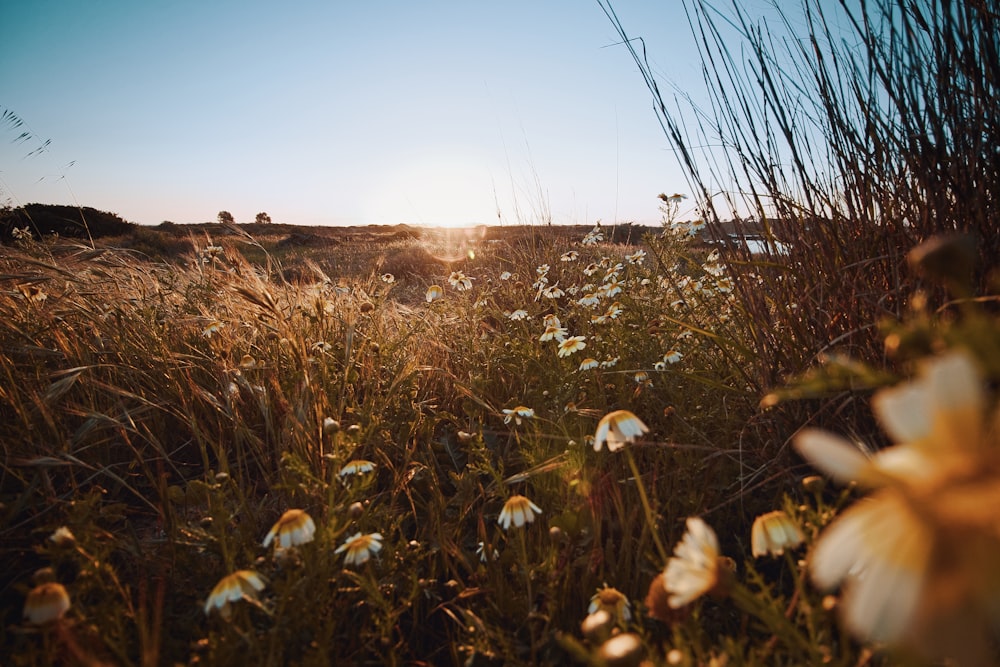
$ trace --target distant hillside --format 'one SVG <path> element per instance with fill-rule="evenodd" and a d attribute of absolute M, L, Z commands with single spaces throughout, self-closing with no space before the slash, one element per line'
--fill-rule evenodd
<path fill-rule="evenodd" d="M 0 242 L 10 242 L 12 227 L 27 228 L 36 236 L 55 233 L 62 237 L 87 239 L 89 229 L 89 237 L 97 238 L 127 234 L 136 228 L 136 224 L 128 222 L 115 214 L 87 207 L 80 207 L 31 203 L 21 207 L 0 212 Z"/>

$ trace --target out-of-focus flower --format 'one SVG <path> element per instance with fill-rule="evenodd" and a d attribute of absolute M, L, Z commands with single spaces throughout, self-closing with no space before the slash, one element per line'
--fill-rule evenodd
<path fill-rule="evenodd" d="M 594 451 L 600 451 L 606 441 L 609 451 L 616 451 L 650 431 L 642 420 L 633 413 L 627 410 L 616 410 L 607 414 L 599 421 L 594 438 Z"/>
<path fill-rule="evenodd" d="M 590 292 L 592 293 L 586 293 L 584 296 L 577 300 L 578 304 L 585 307 L 596 307 L 600 302 L 600 297 L 596 293 Z"/>
<path fill-rule="evenodd" d="M 556 284 L 546 287 L 541 291 L 542 296 L 546 298 L 552 299 L 556 299 L 561 297 L 565 295 L 564 291 L 558 287 L 558 282 Z"/>
<path fill-rule="evenodd" d="M 32 284 L 28 285 L 21 285 L 19 288 L 24 298 L 31 303 L 40 304 L 47 300 L 48 296 L 44 289 L 37 285 Z"/>
<path fill-rule="evenodd" d="M 581 243 L 585 246 L 590 246 L 595 245 L 604 240 L 604 236 L 600 227 L 594 227 L 591 231 L 586 234 Z"/>
<path fill-rule="evenodd" d="M 624 256 L 627 263 L 635 265 L 641 264 L 644 262 L 646 255 L 646 251 L 640 249 L 635 252 L 631 254 Z"/>
<path fill-rule="evenodd" d="M 662 359 L 664 363 L 670 364 L 674 364 L 678 362 L 684 356 L 681 352 L 675 349 L 671 349 L 663 355 Z"/>
<path fill-rule="evenodd" d="M 210 338 L 215 335 L 219 334 L 224 326 L 223 324 L 217 320 L 213 320 L 202 330 L 202 335 L 207 338 Z"/>
<path fill-rule="evenodd" d="M 545 276 L 550 270 L 550 266 L 547 264 L 541 264 L 536 269 L 536 274 L 540 276 Z"/>
<path fill-rule="evenodd" d="M 601 284 L 598 290 L 599 295 L 609 298 L 616 296 L 622 292 L 622 288 L 621 284 L 616 277 L 612 277 Z"/>
<path fill-rule="evenodd" d="M 340 423 L 336 420 L 331 417 L 326 417 L 323 421 L 322 427 L 324 434 L 330 435 L 339 431 L 340 429 Z"/>
<path fill-rule="evenodd" d="M 586 337 L 581 335 L 569 337 L 559 343 L 558 354 L 559 357 L 566 357 L 586 347 Z"/>
<path fill-rule="evenodd" d="M 617 319 L 619 315 L 623 312 L 623 308 L 619 302 L 613 302 L 608 308 L 605 314 L 607 318 L 613 319 Z"/>
<path fill-rule="evenodd" d="M 583 269 L 583 273 L 587 276 L 591 276 L 601 269 L 600 265 L 596 263 L 590 263 Z"/>
<path fill-rule="evenodd" d="M 644 662 L 646 649 L 640 636 L 632 632 L 625 632 L 614 635 L 599 645 L 595 653 L 597 664 L 607 665 L 638 666 Z"/>
<path fill-rule="evenodd" d="M 554 339 L 561 341 L 565 340 L 566 334 L 568 333 L 566 329 L 557 325 L 556 326 L 548 325 L 539 338 L 539 342 L 546 342 Z"/>
<path fill-rule="evenodd" d="M 358 459 L 349 462 L 342 467 L 338 473 L 341 478 L 343 478 L 355 475 L 368 473 L 374 470 L 376 466 L 376 464 L 368 460 Z"/>
<path fill-rule="evenodd" d="M 609 368 L 616 366 L 620 359 L 619 357 L 612 357 L 614 358 L 609 358 L 600 362 L 600 368 L 604 369 Z"/>
<path fill-rule="evenodd" d="M 349 538 L 339 547 L 335 550 L 335 554 L 346 552 L 344 561 L 346 565 L 354 565 L 359 566 L 364 564 L 373 556 L 381 551 L 383 536 L 379 533 L 363 534 L 359 532 Z"/>
<path fill-rule="evenodd" d="M 498 519 L 498 523 L 504 530 L 508 530 L 512 524 L 516 527 L 521 527 L 528 523 L 534 522 L 536 515 L 540 515 L 543 511 L 525 496 L 517 494 L 512 496 L 507 500 L 502 509 Z"/>
<path fill-rule="evenodd" d="M 63 585 L 56 582 L 47 582 L 36 586 L 28 593 L 22 615 L 31 623 L 35 625 L 43 625 L 61 619 L 69 609 L 71 605 L 68 593 Z"/>
<path fill-rule="evenodd" d="M 596 359 L 588 357 L 582 361 L 579 367 L 580 371 L 592 370 L 598 367 L 599 363 Z"/>
<path fill-rule="evenodd" d="M 264 539 L 262 545 L 267 548 L 273 540 L 277 547 L 286 548 L 310 542 L 314 539 L 316 529 L 314 521 L 308 513 L 300 509 L 292 509 L 285 512 L 273 526 Z"/>
<path fill-rule="evenodd" d="M 395 276 L 391 273 L 383 273 L 380 277 L 381 281 L 387 284 L 393 284 L 395 281 Z"/>
<path fill-rule="evenodd" d="M 668 230 L 670 234 L 678 238 L 682 238 L 688 236 L 690 229 L 690 225 L 688 221 L 674 221 Z M 667 236 L 667 231 L 665 231 L 663 235 Z"/>
<path fill-rule="evenodd" d="M 456 270 L 451 273 L 447 281 L 459 291 L 463 291 L 471 289 L 473 279 L 467 276 L 461 270 Z"/>
<path fill-rule="evenodd" d="M 510 280 L 513 276 L 511 272 L 509 271 L 502 271 L 499 276 L 500 280 L 505 281 L 506 281 Z"/>
<path fill-rule="evenodd" d="M 664 572 L 660 571 L 650 583 L 644 603 L 647 615 L 652 618 L 668 624 L 672 624 L 684 618 L 687 614 L 682 610 L 677 610 L 670 606 L 668 600 L 670 596 L 666 588 Z"/>
<path fill-rule="evenodd" d="M 502 411 L 505 416 L 504 423 L 510 423 L 513 419 L 518 426 L 522 423 L 522 419 L 526 418 L 530 419 L 535 417 L 535 413 L 533 409 L 525 406 L 516 406 L 515 408 L 509 409 L 503 409 Z"/>
<path fill-rule="evenodd" d="M 765 555 L 782 555 L 785 549 L 792 549 L 800 545 L 804 540 L 804 535 L 796 522 L 784 511 L 777 510 L 758 516 L 754 521 L 751 533 L 751 544 L 753 557 L 759 557 Z"/>
<path fill-rule="evenodd" d="M 248 354 L 244 354 L 239 363 L 240 368 L 245 369 L 251 369 L 257 366 L 256 361 L 252 355 Z"/>
<path fill-rule="evenodd" d="M 521 309 L 517 309 L 509 314 L 508 317 L 511 321 L 518 321 L 527 319 L 529 316 L 526 310 Z"/>
<path fill-rule="evenodd" d="M 882 426 L 897 444 L 867 457 L 850 442 L 824 431 L 804 430 L 796 436 L 795 447 L 803 457 L 840 482 L 852 481 L 875 492 L 846 509 L 820 536 L 810 557 L 810 570 L 815 584 L 827 590 L 843 582 L 843 597 L 838 607 L 849 630 L 858 637 L 909 648 L 931 659 L 951 658 L 962 664 L 989 662 L 989 630 L 1000 622 L 1000 531 L 995 512 L 1000 503 L 1000 452 L 995 441 L 1000 414 L 988 414 L 987 402 L 974 360 L 964 352 L 952 352 L 924 363 L 917 379 L 877 393 L 871 404 Z"/>
<path fill-rule="evenodd" d="M 610 614 L 615 624 L 624 624 L 630 621 L 632 617 L 631 604 L 628 598 L 617 589 L 606 584 L 592 596 L 587 613 L 592 614 L 600 610 L 604 610 Z"/>
<path fill-rule="evenodd" d="M 543 324 L 546 328 L 551 327 L 562 327 L 559 318 L 554 314 L 550 313 L 543 317 Z"/>
<path fill-rule="evenodd" d="M 499 551 L 495 548 L 489 549 L 483 541 L 478 542 L 476 553 L 482 563 L 486 563 L 491 560 L 496 561 L 500 556 Z"/>
<path fill-rule="evenodd" d="M 222 578 L 214 587 L 204 605 L 204 614 L 209 615 L 213 609 L 218 611 L 223 618 L 229 620 L 232 610 L 232 604 L 246 598 L 256 600 L 260 591 L 265 588 L 265 580 L 258 573 L 248 570 L 239 570 Z"/>
<path fill-rule="evenodd" d="M 668 593 L 668 603 L 671 608 L 677 609 L 716 589 L 721 580 L 722 573 L 718 541 L 714 531 L 699 517 L 689 517 L 686 522 L 686 531 L 680 543 L 675 547 L 674 556 L 669 559 L 664 574 L 663 584 Z"/>
<path fill-rule="evenodd" d="M 76 539 L 73 533 L 65 526 L 61 526 L 54 531 L 49 537 L 49 540 L 57 547 L 63 548 L 72 547 L 76 545 Z"/>
<path fill-rule="evenodd" d="M 428 287 L 425 297 L 426 301 L 429 303 L 441 298 L 445 295 L 442 287 L 436 284 Z"/>
<path fill-rule="evenodd" d="M 569 251 L 565 252 L 561 255 L 560 260 L 564 262 L 570 262 L 575 261 L 579 258 L 579 253 L 573 249 Z"/>

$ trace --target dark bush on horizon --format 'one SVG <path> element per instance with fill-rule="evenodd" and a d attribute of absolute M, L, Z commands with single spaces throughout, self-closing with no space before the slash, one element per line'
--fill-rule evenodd
<path fill-rule="evenodd" d="M 126 221 L 116 214 L 87 207 L 82 207 L 33 203 L 6 211 L 0 219 L 0 236 L 6 243 L 11 237 L 11 230 L 15 227 L 22 228 L 27 227 L 35 236 L 57 234 L 61 237 L 80 239 L 98 238 L 128 234 L 137 228 L 136 224 Z"/>

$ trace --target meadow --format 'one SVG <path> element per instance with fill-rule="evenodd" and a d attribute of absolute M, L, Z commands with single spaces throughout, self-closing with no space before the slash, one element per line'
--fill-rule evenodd
<path fill-rule="evenodd" d="M 882 2 L 888 33 L 875 21 L 854 24 L 865 50 L 832 51 L 841 60 L 804 56 L 799 70 L 778 67 L 774 43 L 748 27 L 748 70 L 717 68 L 716 118 L 691 135 L 667 107 L 640 49 L 632 52 L 692 178 L 686 193 L 660 194 L 661 226 L 297 229 L 276 225 L 163 225 L 101 236 L 52 234 L 9 216 L 0 248 L 0 537 L 0 652 L 9 665 L 449 664 L 772 665 L 996 664 L 1000 535 L 994 510 L 1000 498 L 997 391 L 1000 374 L 997 77 L 996 12 L 943 2 L 899 14 Z M 716 176 L 734 179 L 754 213 L 731 222 L 711 189 Z M 690 13 L 716 63 L 734 62 L 701 2 Z M 717 132 L 732 148 L 728 163 L 698 159 L 699 137 Z M 815 41 L 824 37 L 822 14 L 808 25 Z"/>

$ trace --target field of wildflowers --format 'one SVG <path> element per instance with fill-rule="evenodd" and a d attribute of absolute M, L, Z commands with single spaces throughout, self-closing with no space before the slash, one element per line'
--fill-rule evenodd
<path fill-rule="evenodd" d="M 1000 483 L 999 152 L 1000 14 L 988 3 L 874 1 L 847 19 L 859 44 L 831 41 L 823 3 L 805 2 L 806 40 L 775 40 L 738 12 L 749 59 L 737 66 L 710 4 L 691 0 L 684 7 L 704 46 L 716 117 L 693 132 L 667 108 L 641 52 L 605 5 L 642 72 L 691 180 L 690 196 L 661 194 L 663 227 L 645 234 L 603 225 L 571 234 L 549 227 L 398 235 L 384 244 L 267 241 L 235 225 L 193 230 L 183 244 L 172 230 L 145 229 L 87 244 L 46 236 L 22 225 L 0 240 L 0 648 L 5 665 L 247 665 L 414 664 L 772 665 L 997 664 L 1000 660 Z M 720 180 L 729 184 L 725 199 L 751 208 L 753 220 L 728 221 L 716 196 Z M 730 162 L 697 153 L 706 136 L 721 137 Z"/>
<path fill-rule="evenodd" d="M 3 649 L 12 664 L 533 664 L 578 661 L 599 664 L 861 664 L 899 646 L 922 656 L 958 655 L 975 664 L 989 652 L 997 582 L 993 558 L 1000 550 L 990 507 L 998 487 L 993 399 L 980 380 L 997 374 L 997 322 L 968 304 L 960 322 L 932 314 L 915 298 L 912 321 L 898 323 L 890 339 L 918 338 L 938 352 L 913 366 L 916 378 L 875 393 L 874 412 L 895 445 L 869 458 L 854 443 L 815 427 L 795 432 L 782 408 L 811 378 L 763 396 L 744 373 L 753 348 L 733 286 L 735 272 L 719 249 L 697 242 L 691 223 L 672 220 L 679 198 L 664 197 L 664 228 L 635 245 L 609 244 L 600 225 L 574 241 L 541 244 L 481 242 L 437 277 L 398 277 L 373 266 L 368 274 L 293 284 L 276 278 L 275 266 L 249 264 L 237 243 L 206 240 L 178 264 L 143 262 L 127 251 L 34 240 L 25 230 L 3 251 L 3 347 Z M 896 382 L 894 376 L 835 359 L 823 367 L 827 376 L 852 377 L 863 390 Z M 791 452 L 789 444 L 837 484 L 828 484 Z"/>

